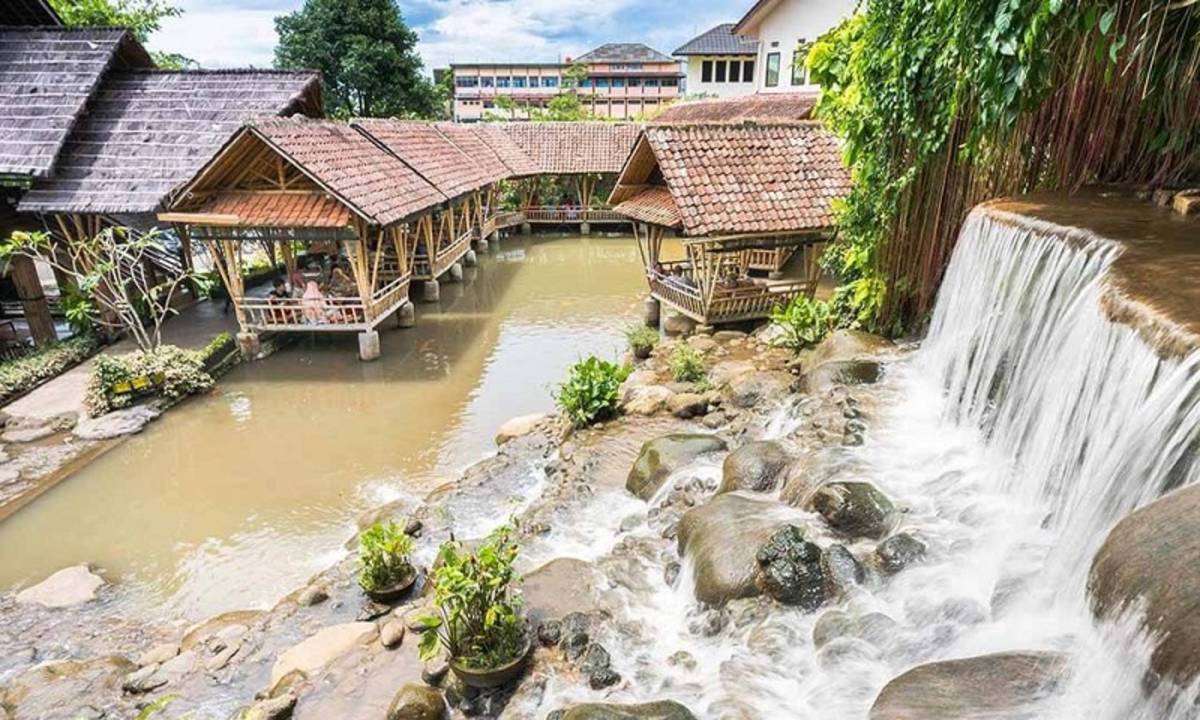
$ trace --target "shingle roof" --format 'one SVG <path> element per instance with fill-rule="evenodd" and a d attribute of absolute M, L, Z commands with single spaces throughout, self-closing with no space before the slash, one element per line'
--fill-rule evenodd
<path fill-rule="evenodd" d="M 260 122 L 253 126 L 253 130 L 310 174 L 315 179 L 378 224 L 386 226 L 445 201 L 446 196 L 400 160 L 350 125 L 338 122 L 297 119 Z"/>
<path fill-rule="evenodd" d="M 69 134 L 84 110 L 88 99 L 109 69 L 115 67 L 152 67 L 152 61 L 127 31 L 119 29 L 0 28 L 0 174 L 17 174 L 41 177 L 49 174 Z"/>
<path fill-rule="evenodd" d="M 637 139 L 639 127 L 635 125 L 599 122 L 540 122 L 536 123 L 505 123 L 500 126 L 531 159 L 539 174 L 556 174 L 619 173 L 625 160 Z"/>
<path fill-rule="evenodd" d="M 206 204 L 204 212 L 219 215 L 236 215 L 242 225 L 269 227 L 307 226 L 312 227 L 345 227 L 351 223 L 350 210 L 323 192 L 304 192 L 269 194 L 241 191 L 228 191 L 217 194 Z"/>
<path fill-rule="evenodd" d="M 299 112 L 320 113 L 320 76 L 309 72 L 227 70 L 223 71 L 123 71 L 110 73 L 90 100 L 87 116 L 78 123 L 61 155 L 52 177 L 37 181 L 20 203 L 21 212 L 139 213 L 155 211 L 166 197 L 195 174 L 241 125 L 254 118 Z"/>
<path fill-rule="evenodd" d="M 613 62 L 624 63 L 667 63 L 674 62 L 673 59 L 641 43 L 609 43 L 600 46 L 574 60 L 579 63 L 609 63 Z"/>
<path fill-rule="evenodd" d="M 728 125 L 658 126 L 647 128 L 613 192 L 612 203 L 619 204 L 643 192 L 656 167 L 677 206 L 684 230 L 689 236 L 804 231 L 833 226 L 832 201 L 847 194 L 850 186 L 849 174 L 842 164 L 840 148 L 834 136 L 815 123 L 780 123 L 769 125 Z M 656 162 L 648 163 L 637 161 L 648 149 Z"/>
<path fill-rule="evenodd" d="M 617 205 L 614 210 L 632 219 L 657 225 L 674 228 L 681 227 L 682 221 L 679 209 L 669 190 L 664 187 L 652 187 Z"/>
<path fill-rule="evenodd" d="M 669 106 L 651 120 L 654 124 L 673 123 L 739 123 L 749 121 L 767 122 L 804 120 L 810 118 L 812 109 L 818 98 L 818 93 L 767 93 L 724 99 L 712 99 L 678 102 Z"/>
<path fill-rule="evenodd" d="M 360 119 L 353 122 L 433 185 L 447 198 L 455 198 L 488 185 L 491 181 L 476 161 L 466 154 L 431 123 L 382 119 Z"/>
<path fill-rule="evenodd" d="M 0 0 L 0 18 L 2 18 L 2 24 L 12 26 L 58 26 L 62 24 L 57 14 L 46 0 Z"/>
<path fill-rule="evenodd" d="M 725 23 L 717 26 L 693 38 L 675 50 L 673 55 L 678 56 L 701 55 L 753 55 L 757 53 L 758 47 L 758 41 L 734 35 L 732 31 L 734 27 L 734 23 Z"/>

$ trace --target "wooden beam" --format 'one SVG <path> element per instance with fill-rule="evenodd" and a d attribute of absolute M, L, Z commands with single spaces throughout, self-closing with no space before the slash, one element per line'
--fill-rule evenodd
<path fill-rule="evenodd" d="M 226 226 L 241 225 L 241 220 L 238 215 L 226 214 L 200 213 L 168 212 L 164 212 L 157 215 L 158 220 L 165 223 L 180 223 L 194 225 L 207 225 Z"/>
<path fill-rule="evenodd" d="M 34 261 L 26 256 L 13 254 L 10 265 L 10 273 L 23 307 L 24 316 L 35 344 L 40 345 L 54 342 L 58 339 L 53 320 Z"/>

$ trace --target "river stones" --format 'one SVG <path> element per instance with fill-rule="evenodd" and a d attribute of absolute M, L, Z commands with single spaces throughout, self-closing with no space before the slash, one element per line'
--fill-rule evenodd
<path fill-rule="evenodd" d="M 788 525 L 774 533 L 758 551 L 756 557 L 760 571 L 757 578 L 759 588 L 768 596 L 783 604 L 798 606 L 806 610 L 814 610 L 824 603 L 826 595 L 826 581 L 820 547 L 806 540 L 802 529 L 794 525 Z"/>
<path fill-rule="evenodd" d="M 138 433 L 150 422 L 159 416 L 159 411 L 149 407 L 139 405 L 111 412 L 95 418 L 87 418 L 80 421 L 73 430 L 74 435 L 85 440 L 103 440 Z"/>
<path fill-rule="evenodd" d="M 387 711 L 386 720 L 439 720 L 445 715 L 445 703 L 440 693 L 428 686 L 416 683 L 408 683 L 401 687 L 392 701 Z"/>
<path fill-rule="evenodd" d="M 886 536 L 895 524 L 897 513 L 893 504 L 885 495 L 871 484 L 866 482 L 832 482 L 821 486 L 812 495 L 807 503 L 836 530 L 851 537 L 866 537 L 876 539 Z"/>
<path fill-rule="evenodd" d="M 826 584 L 826 594 L 831 597 L 842 597 L 849 593 L 854 587 L 863 583 L 866 579 L 866 570 L 858 560 L 843 544 L 833 544 L 824 550 L 821 560 Z"/>
<path fill-rule="evenodd" d="M 295 670 L 300 670 L 310 675 L 353 648 L 375 638 L 378 631 L 374 622 L 351 622 L 326 627 L 279 655 L 271 671 L 270 685 L 273 686 L 286 675 Z"/>
<path fill-rule="evenodd" d="M 495 439 L 495 445 L 500 446 L 514 439 L 530 434 L 537 428 L 539 424 L 546 420 L 549 416 L 543 412 L 515 417 L 502 424 L 498 430 Z"/>
<path fill-rule="evenodd" d="M 724 461 L 722 469 L 722 481 L 717 491 L 717 494 L 739 490 L 758 492 L 770 492 L 774 490 L 791 459 L 780 443 L 773 441 L 758 441 L 748 443 L 729 454 Z"/>
<path fill-rule="evenodd" d="M 841 329 L 831 333 L 814 348 L 800 356 L 806 367 L 815 367 L 828 362 L 836 362 L 873 357 L 884 351 L 893 347 L 893 343 L 885 338 L 857 330 Z"/>
<path fill-rule="evenodd" d="M 1200 605 L 1200 495 L 1200 486 L 1194 485 L 1173 492 L 1126 516 L 1112 529 L 1093 560 L 1089 576 L 1088 589 L 1093 611 L 1098 618 L 1111 618 L 1142 604 L 1147 631 L 1155 639 L 1150 666 L 1155 673 L 1180 685 L 1187 685 L 1200 675 L 1200 615 L 1195 611 Z"/>
<path fill-rule="evenodd" d="M 524 576 L 522 586 L 525 609 L 531 623 L 535 624 L 545 619 L 562 617 L 572 612 L 590 613 L 598 607 L 597 588 L 598 574 L 591 562 L 573 558 L 556 558 Z"/>
<path fill-rule="evenodd" d="M 703 395 L 692 392 L 681 392 L 672 396 L 667 402 L 667 410 L 677 418 L 686 419 L 705 415 L 708 411 L 708 399 Z"/>
<path fill-rule="evenodd" d="M 636 385 L 627 389 L 623 394 L 622 407 L 627 414 L 648 416 L 656 413 L 666 408 L 667 404 L 674 396 L 674 391 L 662 385 Z"/>
<path fill-rule="evenodd" d="M 21 604 L 35 604 L 50 608 L 64 608 L 79 605 L 95 599 L 98 591 L 106 582 L 86 565 L 77 565 L 57 571 L 41 582 L 23 590 L 16 595 L 16 601 Z"/>
<path fill-rule="evenodd" d="M 878 382 L 882 375 L 882 365 L 877 360 L 849 360 L 825 362 L 808 371 L 804 377 L 804 387 L 810 394 L 822 393 L 837 385 L 853 385 L 872 384 Z"/>
<path fill-rule="evenodd" d="M 1003 653 L 922 664 L 891 680 L 878 695 L 869 714 L 870 720 L 1032 720 L 1039 717 L 1039 704 L 1050 696 L 1067 672 L 1067 658 L 1064 654 L 1032 651 Z"/>
<path fill-rule="evenodd" d="M 239 720 L 283 720 L 290 717 L 297 702 L 297 697 L 290 693 L 285 693 L 275 697 L 267 698 L 255 703 L 241 715 L 237 716 Z"/>
<path fill-rule="evenodd" d="M 788 373 L 779 371 L 757 371 L 737 376 L 730 380 L 726 392 L 726 396 L 730 405 L 744 409 L 752 408 L 761 403 L 775 402 L 790 393 L 793 379 Z"/>
<path fill-rule="evenodd" d="M 921 560 L 925 557 L 927 550 L 925 543 L 908 533 L 899 533 L 887 539 L 878 545 L 875 550 L 875 556 L 880 568 L 889 573 L 897 573 L 912 564 Z"/>
<path fill-rule="evenodd" d="M 554 711 L 547 716 L 547 720 L 696 720 L 695 716 L 684 706 L 674 701 L 665 700 L 653 702 L 627 705 L 600 703 L 589 703 L 575 706 L 565 710 Z"/>
<path fill-rule="evenodd" d="M 786 508 L 772 501 L 759 500 L 737 493 L 717 495 L 704 504 L 685 512 L 678 525 L 679 554 L 693 563 L 696 598 L 709 604 L 720 604 L 728 600 L 758 595 L 760 591 L 755 581 L 758 567 L 757 552 L 774 534 L 796 517 L 790 512 L 780 512 Z"/>
<path fill-rule="evenodd" d="M 119 695 L 122 680 L 136 668 L 128 659 L 116 655 L 86 660 L 52 661 L 41 663 L 8 680 L 0 689 L 0 706 L 11 710 L 14 718 L 40 718 L 64 720 L 80 717 L 125 717 L 118 708 L 106 706 Z"/>
<path fill-rule="evenodd" d="M 649 502 L 672 472 L 692 462 L 705 453 L 723 451 L 728 447 L 718 436 L 703 434 L 671 434 L 645 442 L 626 480 L 626 489 L 641 499 Z"/>

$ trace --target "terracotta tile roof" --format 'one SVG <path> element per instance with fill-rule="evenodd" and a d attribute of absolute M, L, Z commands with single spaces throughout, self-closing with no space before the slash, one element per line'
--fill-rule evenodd
<path fill-rule="evenodd" d="M 436 187 L 448 198 L 454 198 L 486 186 L 490 181 L 476 162 L 453 143 L 431 123 L 382 119 L 361 119 L 352 121 L 354 125 L 366 131 L 370 136 Z"/>
<path fill-rule="evenodd" d="M 674 51 L 673 55 L 678 56 L 701 55 L 755 55 L 758 50 L 758 41 L 733 34 L 734 23 L 725 23 L 717 26 L 693 38 Z"/>
<path fill-rule="evenodd" d="M 679 210 L 669 190 L 664 187 L 652 187 L 615 206 L 614 211 L 636 220 L 666 227 L 677 228 L 683 226 Z"/>
<path fill-rule="evenodd" d="M 656 162 L 650 164 L 631 161 L 613 193 L 612 202 L 619 203 L 639 193 L 656 168 L 677 205 L 684 230 L 690 236 L 723 235 L 814 230 L 833 226 L 831 202 L 849 192 L 850 178 L 842 163 L 840 148 L 834 136 L 815 123 L 780 123 L 769 125 L 738 125 L 654 126 L 647 128 L 643 137 Z"/>
<path fill-rule="evenodd" d="M 652 119 L 652 124 L 678 123 L 711 123 L 724 122 L 735 123 L 751 121 L 763 122 L 804 120 L 810 118 L 812 109 L 818 98 L 818 93 L 765 93 L 733 98 L 700 100 L 674 103 Z"/>
<path fill-rule="evenodd" d="M 447 200 L 441 192 L 400 160 L 377 145 L 349 124 L 326 121 L 295 119 L 262 122 L 253 126 L 253 130 L 295 162 L 321 184 L 355 207 L 377 224 L 387 226 Z"/>
<path fill-rule="evenodd" d="M 49 175 L 72 129 L 83 112 L 88 99 L 100 84 L 106 72 L 115 67 L 153 67 L 151 59 L 125 29 L 74 29 L 51 27 L 0 27 L 0 174 L 17 174 L 41 177 Z"/>
<path fill-rule="evenodd" d="M 540 170 L 533 160 L 498 123 L 472 123 L 471 129 L 481 141 L 490 148 L 507 168 L 511 177 L 525 177 L 539 174 Z"/>
<path fill-rule="evenodd" d="M 223 215 L 237 215 L 241 225 L 268 227 L 300 226 L 336 228 L 351 225 L 352 215 L 349 209 L 323 192 L 305 192 L 268 194 L 244 191 L 221 192 L 201 208 L 199 212 Z"/>
<path fill-rule="evenodd" d="M 551 174 L 619 173 L 625 160 L 637 139 L 640 127 L 630 124 L 595 122 L 526 122 L 522 123 L 505 123 L 500 126 L 530 158 L 538 173 Z"/>
<path fill-rule="evenodd" d="M 449 122 L 443 122 L 434 124 L 443 135 L 476 163 L 480 172 L 489 184 L 509 177 L 512 173 L 499 156 L 480 136 L 475 130 L 475 125 Z"/>

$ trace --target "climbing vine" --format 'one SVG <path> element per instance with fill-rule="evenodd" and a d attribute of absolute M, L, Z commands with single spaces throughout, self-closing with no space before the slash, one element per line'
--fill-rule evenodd
<path fill-rule="evenodd" d="M 823 261 L 842 281 L 833 302 L 841 324 L 869 326 L 896 333 L 921 321 L 929 311 L 959 226 L 970 206 L 990 197 L 1042 189 L 1073 189 L 1093 181 L 1163 185 L 1197 177 L 1200 166 L 1200 3 L 1195 0 L 1081 0 L 872 0 L 864 9 L 821 38 L 808 53 L 809 72 L 823 91 L 815 113 L 842 139 L 854 182 L 851 194 L 836 206 L 840 239 Z"/>

